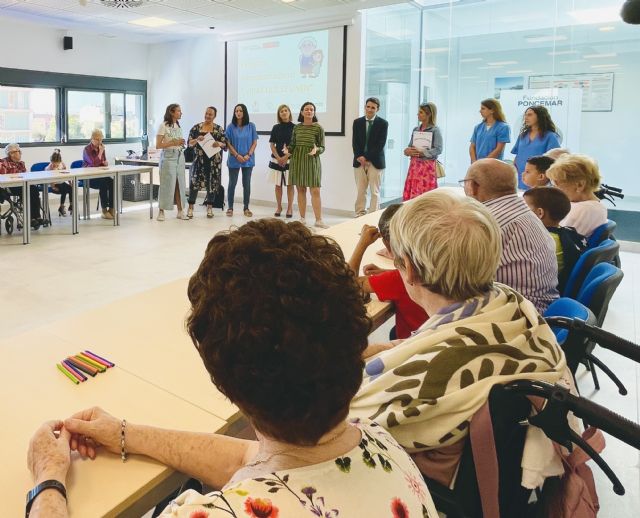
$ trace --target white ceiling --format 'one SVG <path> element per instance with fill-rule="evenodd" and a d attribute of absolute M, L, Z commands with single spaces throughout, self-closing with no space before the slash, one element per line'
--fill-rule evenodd
<path fill-rule="evenodd" d="M 359 9 L 406 2 L 409 0 L 295 0 L 290 3 L 284 3 L 280 0 L 147 0 L 143 6 L 136 8 L 120 8 L 106 7 L 98 0 L 86 0 L 84 7 L 79 0 L 0 0 L 0 18 L 15 18 L 27 20 L 66 30 L 94 31 L 103 36 L 113 35 L 144 43 L 154 43 L 210 34 L 222 35 L 252 28 L 262 30 L 293 22 L 308 23 L 319 17 L 351 16 Z M 166 18 L 177 23 L 158 28 L 149 28 L 133 25 L 127 22 L 146 17 Z"/>

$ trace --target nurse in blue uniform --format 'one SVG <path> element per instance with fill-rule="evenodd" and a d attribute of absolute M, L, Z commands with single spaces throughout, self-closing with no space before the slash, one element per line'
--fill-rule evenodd
<path fill-rule="evenodd" d="M 521 131 L 516 142 L 511 151 L 512 154 L 516 155 L 514 161 L 518 174 L 518 187 L 523 190 L 528 188 L 522 181 L 522 176 L 528 159 L 533 156 L 543 155 L 551 149 L 557 148 L 561 147 L 559 135 L 548 111 L 544 106 L 537 105 L 530 107 L 525 111 Z"/>
<path fill-rule="evenodd" d="M 481 102 L 480 113 L 483 121 L 474 128 L 473 134 L 470 140 L 469 154 L 472 163 L 479 159 L 486 158 L 495 158 L 501 160 L 503 159 L 505 145 L 510 142 L 510 129 L 506 121 L 501 105 L 497 99 L 486 99 Z"/>

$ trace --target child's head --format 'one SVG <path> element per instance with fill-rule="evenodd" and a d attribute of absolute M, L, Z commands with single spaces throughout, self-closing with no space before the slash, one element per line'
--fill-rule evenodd
<path fill-rule="evenodd" d="M 556 187 L 535 187 L 526 191 L 523 196 L 525 201 L 530 209 L 538 216 L 545 226 L 550 227 L 555 227 L 559 226 L 560 221 L 565 218 L 571 209 L 571 204 L 566 194 Z"/>
<path fill-rule="evenodd" d="M 51 156 L 50 161 L 52 163 L 61 163 L 62 161 L 61 153 L 60 149 L 56 148 L 55 148 Z"/>
<path fill-rule="evenodd" d="M 389 252 L 391 252 L 390 243 L 390 231 L 389 229 L 391 220 L 394 215 L 402 206 L 402 204 L 392 204 L 387 206 L 381 215 L 378 223 L 378 227 L 383 243 Z"/>
<path fill-rule="evenodd" d="M 549 184 L 549 180 L 546 175 L 546 172 L 554 162 L 554 159 L 548 156 L 541 155 L 530 157 L 527 161 L 522 176 L 522 181 L 529 187 L 541 187 Z"/>

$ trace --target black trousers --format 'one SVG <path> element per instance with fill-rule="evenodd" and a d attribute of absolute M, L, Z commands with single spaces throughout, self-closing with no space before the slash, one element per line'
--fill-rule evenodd
<path fill-rule="evenodd" d="M 38 219 L 42 217 L 41 213 L 41 209 L 40 194 L 37 186 L 34 185 L 30 186 L 30 191 L 31 217 L 33 219 Z M 9 190 L 13 195 L 18 195 L 22 201 L 22 187 L 10 187 Z"/>
<path fill-rule="evenodd" d="M 103 178 L 91 179 L 89 184 L 91 188 L 95 188 L 99 189 L 100 202 L 102 209 L 115 208 L 114 203 L 114 183 L 112 178 L 108 177 Z"/>
<path fill-rule="evenodd" d="M 68 194 L 71 199 L 72 187 L 67 182 L 63 183 L 52 185 L 52 190 L 57 193 L 61 195 L 60 201 L 60 205 L 64 205 Z"/>

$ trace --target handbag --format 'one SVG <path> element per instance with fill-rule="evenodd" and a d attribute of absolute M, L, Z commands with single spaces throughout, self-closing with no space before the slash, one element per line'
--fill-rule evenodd
<path fill-rule="evenodd" d="M 446 176 L 446 174 L 444 166 L 439 160 L 436 160 L 436 177 L 438 178 L 442 178 Z"/>
<path fill-rule="evenodd" d="M 214 194 L 212 206 L 214 208 L 224 209 L 225 203 L 224 199 L 225 197 L 225 189 L 221 183 L 216 190 Z"/>
<path fill-rule="evenodd" d="M 195 149 L 192 147 L 187 146 L 184 150 L 184 156 L 185 162 L 193 162 L 195 159 Z"/>

